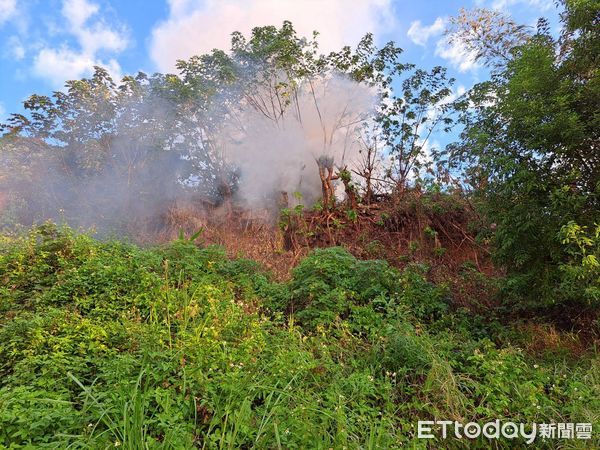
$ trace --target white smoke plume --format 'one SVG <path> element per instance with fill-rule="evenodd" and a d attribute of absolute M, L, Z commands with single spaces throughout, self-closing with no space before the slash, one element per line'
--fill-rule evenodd
<path fill-rule="evenodd" d="M 240 174 L 238 196 L 252 207 L 264 206 L 263 202 L 274 194 L 284 191 L 291 195 L 300 192 L 303 201 L 310 205 L 319 199 L 321 189 L 316 159 L 323 156 L 332 158 L 337 168 L 352 167 L 358 162 L 358 133 L 362 125 L 372 115 L 376 97 L 375 91 L 364 84 L 360 84 L 340 75 L 306 81 L 299 87 L 296 99 L 279 118 L 273 118 L 254 108 L 246 100 L 235 114 L 236 118 L 227 124 L 221 137 L 227 150 L 227 157 L 233 165 L 239 168 Z"/>
<path fill-rule="evenodd" d="M 0 208 L 0 225 L 7 222 L 6 213 L 16 211 L 8 207 L 7 196 L 17 200 L 17 216 L 26 217 L 25 223 L 40 222 L 47 219 L 64 220 L 75 226 L 94 226 L 104 235 L 145 224 L 160 228 L 162 215 L 174 205 L 194 203 L 200 197 L 217 193 L 212 203 L 219 204 L 218 185 L 220 167 L 225 166 L 236 174 L 236 184 L 231 190 L 231 201 L 240 210 L 269 210 L 271 218 L 276 216 L 283 191 L 293 204 L 296 192 L 301 194 L 298 202 L 310 207 L 322 196 L 317 159 L 324 156 L 330 158 L 337 169 L 354 167 L 358 160 L 358 133 L 363 124 L 372 117 L 377 96 L 375 90 L 341 75 L 329 74 L 297 81 L 284 80 L 293 90 L 272 90 L 282 80 L 269 84 L 259 83 L 251 89 L 241 84 L 231 86 L 232 95 L 211 100 L 217 112 L 204 115 L 210 119 L 210 145 L 205 142 L 206 123 L 201 120 L 173 121 L 176 107 L 155 97 L 134 97 L 123 103 L 117 117 L 108 116 L 115 127 L 107 137 L 92 131 L 105 123 L 94 115 L 84 117 L 76 131 L 81 138 L 75 146 L 55 147 L 43 143 L 34 151 L 27 149 L 37 140 L 12 142 L 0 140 L 3 151 L 0 157 L 0 192 L 4 192 Z M 207 145 L 219 149 L 216 168 L 186 175 L 192 156 L 208 151 Z M 191 150 L 176 151 L 177 145 Z"/>

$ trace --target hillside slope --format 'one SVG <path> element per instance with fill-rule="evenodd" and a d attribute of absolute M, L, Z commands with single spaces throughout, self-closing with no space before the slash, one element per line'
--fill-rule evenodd
<path fill-rule="evenodd" d="M 228 258 L 223 248 L 212 246 L 200 248 L 185 238 L 147 249 L 114 241 L 102 242 L 47 223 L 24 236 L 3 239 L 0 263 L 0 445 L 9 447 L 148 448 L 399 448 L 408 445 L 425 448 L 427 442 L 416 438 L 417 421 L 437 419 L 484 422 L 497 419 L 519 422 L 581 422 L 597 424 L 600 416 L 600 361 L 593 351 L 582 352 L 577 359 L 554 353 L 551 359 L 510 344 L 522 336 L 514 328 L 452 306 L 447 287 L 426 281 L 423 265 L 410 263 L 400 271 L 382 260 L 359 260 L 340 247 L 314 250 L 297 264 L 287 282 L 277 282 L 250 260 Z M 489 440 L 452 441 L 452 445 L 487 448 Z M 536 447 L 553 447 L 557 441 L 538 441 Z M 590 441 L 572 440 L 572 444 L 585 447 Z M 502 447 L 513 447 L 517 442 L 499 441 Z M 438 439 L 436 447 L 449 445 Z"/>

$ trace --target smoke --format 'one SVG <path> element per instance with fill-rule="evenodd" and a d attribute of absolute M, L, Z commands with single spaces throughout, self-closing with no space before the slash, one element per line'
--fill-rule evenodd
<path fill-rule="evenodd" d="M 269 95 L 265 92 L 258 93 L 251 99 L 246 98 L 235 118 L 226 125 L 221 137 L 228 152 L 227 156 L 232 165 L 240 169 L 239 187 L 236 195 L 252 208 L 262 207 L 274 193 L 301 194 L 301 201 L 311 205 L 319 199 L 321 189 L 317 163 L 318 158 L 324 156 L 330 157 L 338 168 L 353 167 L 358 161 L 358 134 L 362 125 L 371 116 L 376 97 L 373 89 L 350 80 L 338 74 L 325 78 L 308 80 L 299 86 L 293 101 L 283 111 L 275 106 L 273 115 L 251 106 L 258 97 L 262 100 Z"/>
<path fill-rule="evenodd" d="M 48 219 L 63 220 L 74 226 L 94 227 L 102 234 L 129 233 L 165 226 L 165 214 L 176 205 L 194 205 L 199 215 L 198 205 L 218 206 L 229 200 L 239 210 L 269 210 L 273 215 L 277 213 L 277 201 L 283 193 L 305 205 L 313 205 L 321 197 L 321 184 L 316 160 L 323 156 L 330 158 L 338 169 L 354 167 L 358 160 L 358 133 L 365 122 L 372 116 L 377 93 L 371 88 L 353 81 L 340 74 L 330 74 L 299 81 L 277 77 L 266 83 L 229 85 L 226 91 L 212 98 L 208 109 L 195 111 L 190 106 L 155 95 L 151 81 L 143 80 L 130 90 L 123 84 L 106 90 L 104 104 L 101 96 L 77 99 L 67 120 L 54 125 L 63 141 L 59 143 L 24 133 L 17 137 L 6 136 L 0 140 L 0 225 L 17 222 L 28 224 Z"/>

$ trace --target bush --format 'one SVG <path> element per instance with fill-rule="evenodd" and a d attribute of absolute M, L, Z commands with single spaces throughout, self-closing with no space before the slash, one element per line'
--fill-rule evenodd
<path fill-rule="evenodd" d="M 293 271 L 293 278 L 289 286 L 291 297 L 288 306 L 288 311 L 293 312 L 301 323 L 312 328 L 318 325 L 330 325 L 339 320 L 348 318 L 353 306 L 370 306 L 377 311 L 386 313 L 399 293 L 400 274 L 384 261 L 359 261 L 343 248 L 335 247 L 324 249 L 317 249 L 303 260 Z"/>
<path fill-rule="evenodd" d="M 583 358 L 574 366 L 533 360 L 517 347 L 492 343 L 493 328 L 475 322 L 464 312 L 450 310 L 445 289 L 425 280 L 425 267 L 412 266 L 400 273 L 381 261 L 359 261 L 341 248 L 317 250 L 300 262 L 289 283 L 274 283 L 252 261 L 227 259 L 221 247 L 198 248 L 183 240 L 149 250 L 115 242 L 99 242 L 66 229 L 46 227 L 4 242 L 0 255 L 0 278 L 9 281 L 2 292 L 4 309 L 0 314 L 0 445 L 11 448 L 70 447 L 105 448 L 117 445 L 126 448 L 267 448 L 278 442 L 283 448 L 392 448 L 420 445 L 415 435 L 416 420 L 434 417 L 486 419 L 504 417 L 519 421 L 564 420 L 596 423 L 599 416 L 598 359 Z M 283 311 L 295 313 L 287 321 Z M 36 283 L 30 273 L 41 276 Z"/>

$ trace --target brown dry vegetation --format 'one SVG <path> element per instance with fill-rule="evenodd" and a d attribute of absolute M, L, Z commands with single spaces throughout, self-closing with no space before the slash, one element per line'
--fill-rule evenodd
<path fill-rule="evenodd" d="M 542 324 L 529 322 L 521 325 L 517 329 L 519 333 L 515 334 L 523 340 L 520 343 L 528 353 L 540 356 L 547 354 L 569 355 L 577 357 L 582 356 L 589 348 L 594 343 L 590 342 L 590 336 L 580 332 L 571 332 L 560 330 L 552 324 Z"/>
<path fill-rule="evenodd" d="M 230 257 L 247 258 L 258 262 L 279 281 L 288 280 L 295 265 L 314 248 L 342 246 L 359 259 L 384 259 L 399 270 L 410 264 L 424 264 L 427 268 L 427 277 L 436 284 L 447 286 L 454 307 L 484 314 L 501 305 L 497 287 L 504 272 L 493 264 L 487 242 L 481 235 L 486 235 L 486 224 L 478 216 L 470 204 L 459 194 L 430 194 L 415 189 L 404 192 L 401 196 L 384 197 L 367 205 L 361 203 L 355 211 L 342 204 L 327 211 L 318 209 L 306 210 L 283 209 L 279 215 L 268 211 L 251 211 L 235 207 L 217 206 L 203 202 L 191 202 L 175 204 L 158 220 L 135 230 L 139 241 L 144 243 L 169 242 L 182 234 L 187 237 L 202 229 L 198 242 L 204 245 L 213 244 L 223 246 Z M 563 330 L 560 324 L 540 324 L 526 320 L 515 328 L 523 340 L 522 347 L 531 354 L 562 353 L 576 356 L 583 354 L 593 344 L 587 335 Z"/>
<path fill-rule="evenodd" d="M 362 204 L 355 210 L 340 205 L 329 210 L 284 210 L 279 218 L 268 211 L 249 211 L 233 207 L 230 213 L 225 206 L 218 207 L 202 202 L 190 202 L 173 205 L 160 219 L 137 230 L 135 234 L 141 242 L 165 242 L 176 238 L 182 233 L 189 237 L 198 230 L 203 229 L 199 243 L 223 245 L 230 256 L 248 258 L 259 262 L 279 280 L 287 280 L 295 264 L 313 248 L 337 246 L 345 247 L 355 256 L 362 259 L 383 259 L 399 269 L 414 263 L 425 263 L 429 266 L 428 275 L 432 281 L 448 284 L 456 306 L 477 310 L 494 305 L 495 287 L 488 281 L 501 274 L 493 265 L 485 242 L 478 242 L 476 235 L 481 222 L 469 204 L 459 194 L 424 194 L 417 190 L 410 190 L 397 197 L 386 197 L 367 205 Z"/>

